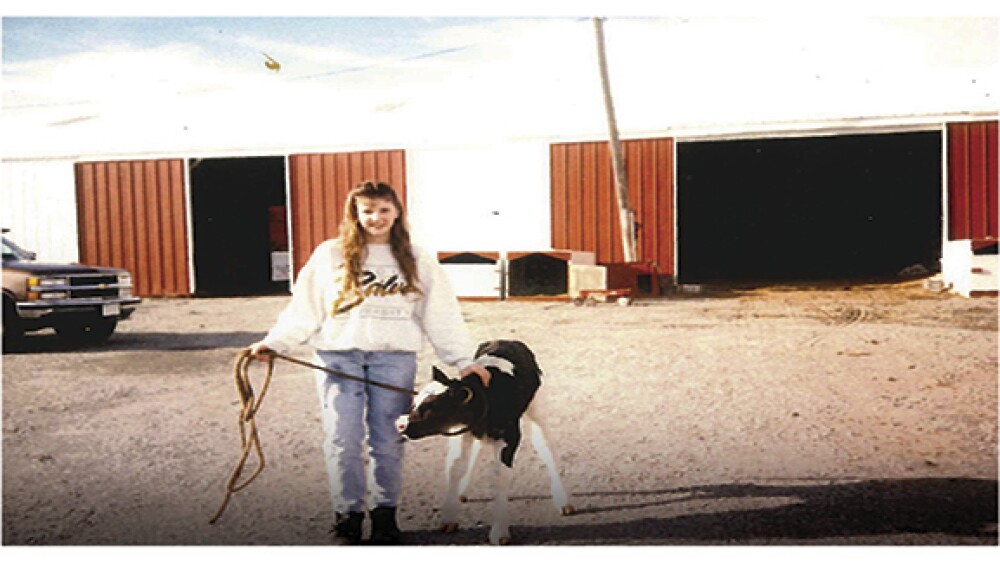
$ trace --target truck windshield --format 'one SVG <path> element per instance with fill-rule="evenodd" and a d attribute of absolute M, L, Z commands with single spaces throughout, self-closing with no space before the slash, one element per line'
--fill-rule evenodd
<path fill-rule="evenodd" d="M 2 257 L 3 261 L 29 261 L 34 259 L 33 254 L 21 248 L 9 240 L 5 237 L 3 237 L 3 253 Z"/>

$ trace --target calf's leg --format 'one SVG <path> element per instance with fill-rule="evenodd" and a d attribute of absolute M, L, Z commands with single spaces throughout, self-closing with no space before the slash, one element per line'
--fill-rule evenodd
<path fill-rule="evenodd" d="M 460 492 L 465 489 L 459 485 L 466 475 L 462 473 L 460 469 L 468 469 L 470 465 L 469 456 L 474 439 L 470 434 L 463 434 L 449 439 L 449 447 L 445 462 L 445 490 L 441 513 L 441 531 L 448 533 L 458 530 L 458 516 L 460 505 Z"/>
<path fill-rule="evenodd" d="M 575 510 L 565 489 L 560 478 L 555 454 L 546 437 L 543 411 L 541 405 L 537 401 L 530 404 L 525 417 L 530 427 L 531 441 L 535 450 L 545 465 L 550 479 L 550 486 L 553 504 L 564 515 L 573 514 Z"/>
<path fill-rule="evenodd" d="M 467 502 L 468 498 L 466 492 L 469 486 L 482 446 L 482 440 L 472 440 L 471 450 L 468 456 L 468 463 L 465 472 L 460 481 L 458 491 L 458 497 L 461 502 Z"/>
<path fill-rule="evenodd" d="M 507 444 L 501 441 L 496 441 L 492 443 L 494 449 L 492 463 L 494 467 L 493 514 L 493 520 L 489 536 L 489 542 L 494 545 L 506 545 L 510 543 L 509 518 L 508 510 L 510 489 L 513 477 L 513 469 L 501 462 L 502 450 Z"/>

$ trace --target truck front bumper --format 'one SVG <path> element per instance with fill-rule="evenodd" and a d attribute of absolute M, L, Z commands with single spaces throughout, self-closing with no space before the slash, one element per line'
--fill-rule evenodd
<path fill-rule="evenodd" d="M 138 296 L 113 299 L 81 299 L 47 300 L 20 302 L 16 304 L 17 313 L 20 318 L 26 320 L 38 320 L 51 315 L 73 315 L 82 314 L 123 319 L 127 319 L 136 309 L 141 300 Z"/>

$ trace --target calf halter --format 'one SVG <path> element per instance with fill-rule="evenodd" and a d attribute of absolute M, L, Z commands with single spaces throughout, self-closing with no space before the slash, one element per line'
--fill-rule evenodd
<path fill-rule="evenodd" d="M 482 413 L 474 422 L 466 424 L 465 427 L 457 430 L 442 432 L 441 434 L 445 436 L 457 436 L 471 431 L 472 428 L 479 425 L 486 420 L 489 412 L 489 406 L 488 402 L 484 397 Z M 471 387 L 465 387 L 465 389 L 469 394 L 469 395 L 465 402 L 468 403 L 474 398 L 475 390 Z"/>
<path fill-rule="evenodd" d="M 476 358 L 475 362 L 485 368 L 493 367 L 498 369 L 503 373 L 509 376 L 513 376 L 514 364 L 507 359 L 491 355 L 485 354 Z M 449 436 L 455 436 L 463 434 L 470 431 L 475 426 L 479 425 L 487 419 L 489 412 L 489 404 L 488 400 L 484 400 L 482 414 L 476 421 L 458 430 L 446 432 L 442 432 L 442 435 Z M 472 400 L 475 393 L 472 387 L 466 387 L 469 393 L 466 403 Z"/>

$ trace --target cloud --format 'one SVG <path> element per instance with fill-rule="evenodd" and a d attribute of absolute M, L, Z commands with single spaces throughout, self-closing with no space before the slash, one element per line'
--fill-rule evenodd
<path fill-rule="evenodd" d="M 207 58 L 196 45 L 171 45 L 163 47 L 144 49 L 106 47 L 100 50 L 5 66 L 5 107 L 86 103 L 112 104 L 152 102 L 165 96 L 175 95 L 193 88 L 229 87 L 244 80 L 245 73 L 231 71 Z"/>

